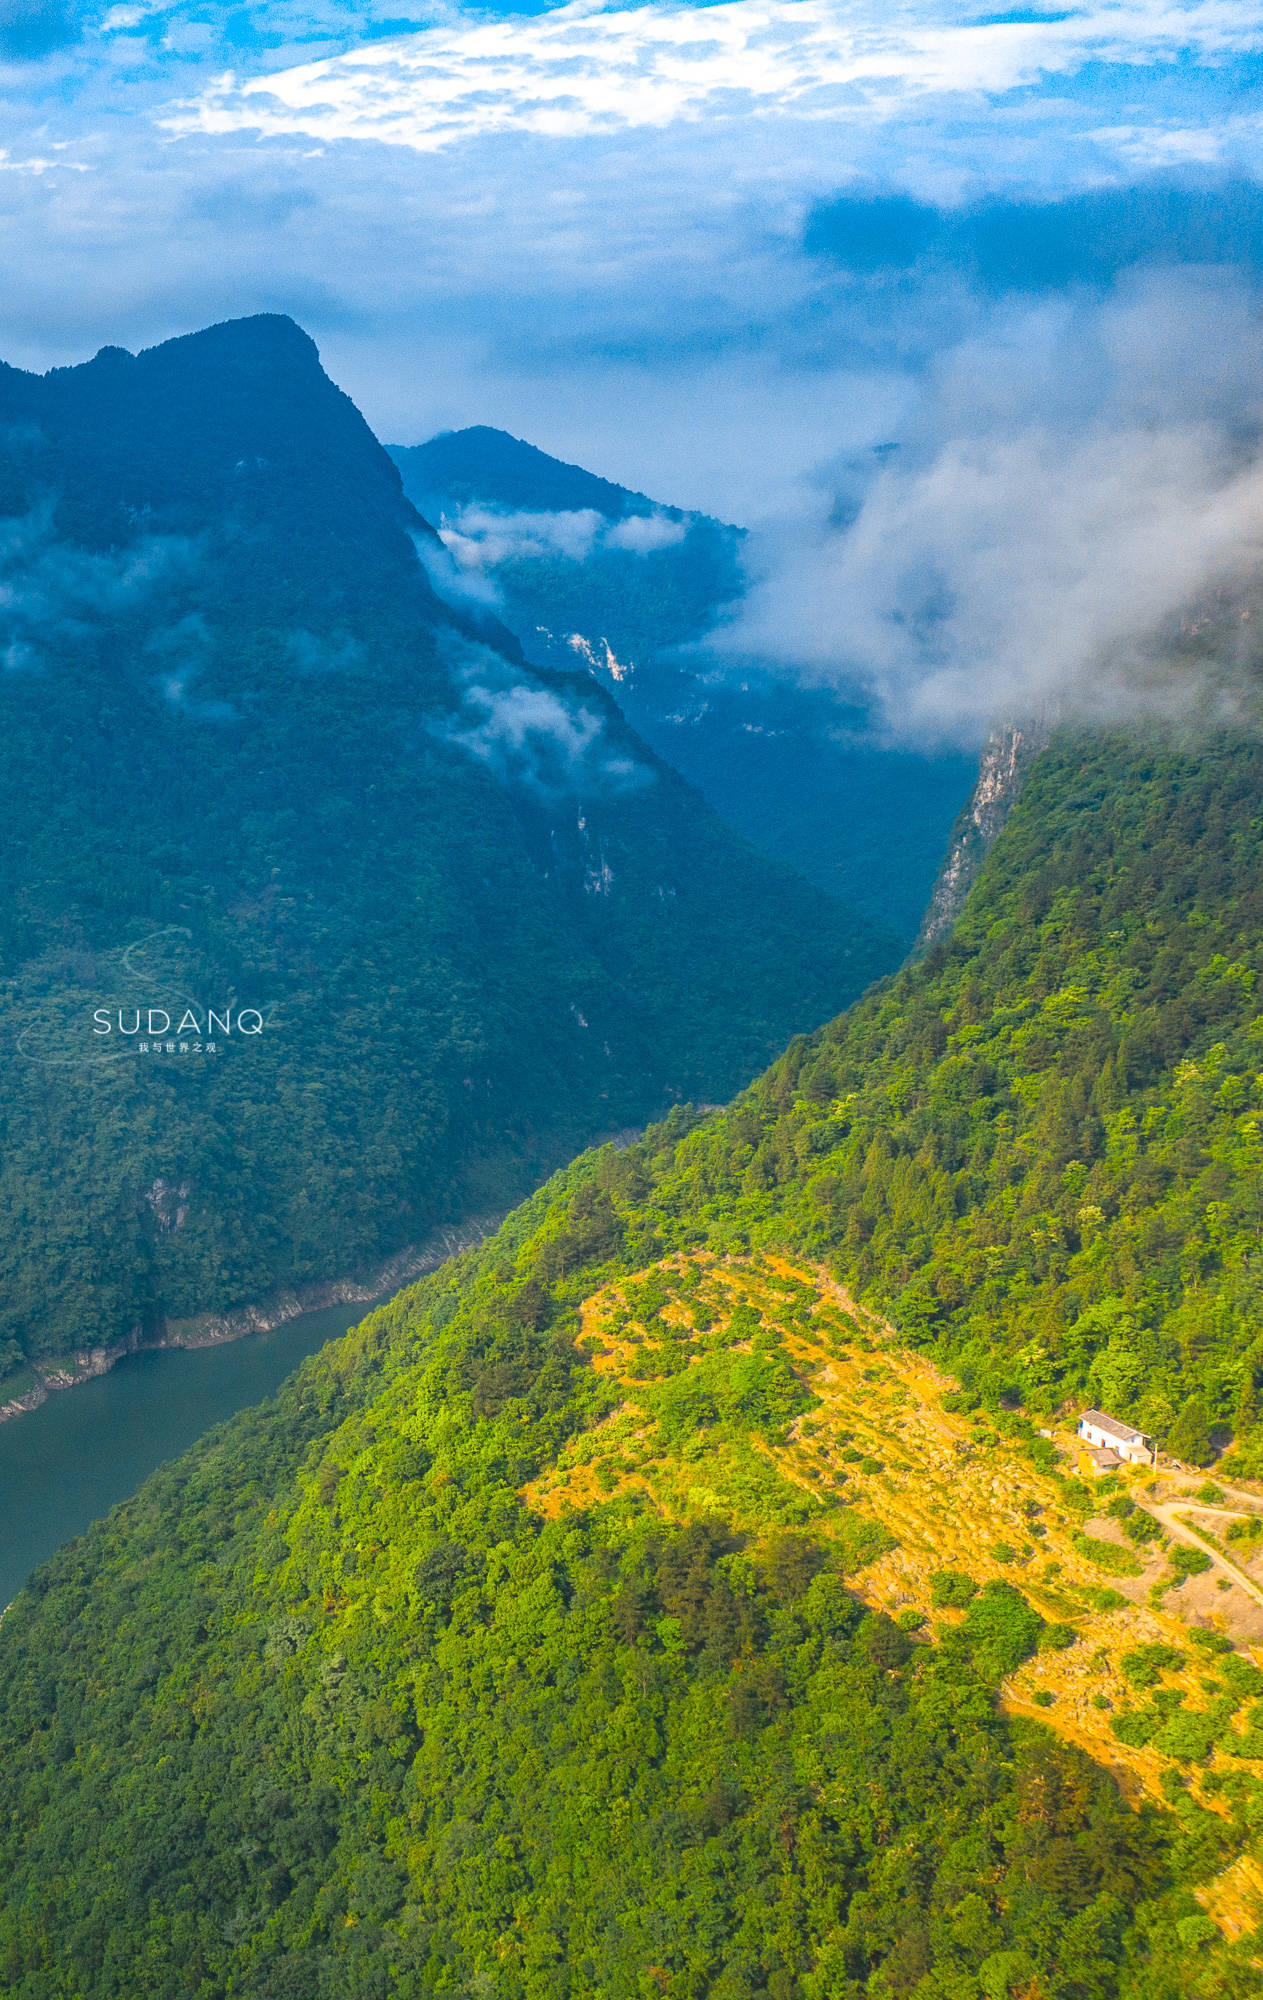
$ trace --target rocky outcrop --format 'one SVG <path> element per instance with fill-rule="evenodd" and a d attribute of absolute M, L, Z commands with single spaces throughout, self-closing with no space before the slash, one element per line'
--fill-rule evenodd
<path fill-rule="evenodd" d="M 0 1405 L 0 1422 L 40 1407 L 53 1391 L 70 1388 L 105 1374 L 121 1359 L 146 1347 L 170 1344 L 159 1338 L 145 1338 L 145 1328 L 138 1324 L 116 1341 L 79 1351 L 58 1365 L 34 1370 L 36 1379 L 32 1388 Z"/>
<path fill-rule="evenodd" d="M 12 1398 L 0 1405 L 0 1422 L 38 1408 L 48 1397 L 49 1392 L 42 1381 L 37 1381 L 35 1386 L 28 1391 Z"/>
<path fill-rule="evenodd" d="M 1047 726 L 1027 724 L 1020 727 L 1011 725 L 993 730 L 983 748 L 975 787 L 954 828 L 947 853 L 912 955 L 917 958 L 952 930 L 991 847 L 999 835 L 1020 792 L 1026 769 L 1049 739 Z"/>

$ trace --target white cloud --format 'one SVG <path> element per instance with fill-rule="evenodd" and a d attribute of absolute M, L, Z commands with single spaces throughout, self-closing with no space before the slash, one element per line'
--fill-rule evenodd
<path fill-rule="evenodd" d="M 444 739 L 493 768 L 502 779 L 546 796 L 625 792 L 652 783 L 653 771 L 629 754 L 627 748 L 611 741 L 604 713 L 542 685 L 504 681 L 504 663 L 483 655 L 488 675 L 472 666 L 464 690 L 464 714 L 443 727 Z"/>
<path fill-rule="evenodd" d="M 1066 14 L 1033 21 L 967 21 L 944 0 L 879 10 L 848 0 L 731 0 L 706 8 L 649 4 L 608 13 L 576 0 L 542 15 L 462 22 L 367 44 L 347 54 L 244 79 L 230 72 L 165 121 L 174 131 L 302 133 L 324 140 L 374 139 L 428 152 L 480 135 L 514 131 L 561 138 L 761 112 L 847 122 L 908 116 L 924 101 L 994 97 L 1095 64 L 1214 60 L 1263 48 L 1263 21 L 1253 0 L 1095 0 Z"/>
<path fill-rule="evenodd" d="M 1250 287 L 1217 273 L 1139 278 L 1103 303 L 1008 310 L 938 359 L 891 452 L 873 460 L 850 517 L 837 522 L 833 490 L 821 490 L 814 511 L 786 520 L 764 550 L 764 577 L 723 641 L 726 650 L 862 690 L 896 732 L 971 740 L 992 721 L 1047 711 L 1093 720 L 1240 714 L 1247 695 L 1236 669 L 1255 646 L 1263 556 L 1263 457 L 1260 453 L 1263 365 L 1251 334 L 1258 302 Z"/>
<path fill-rule="evenodd" d="M 27 516 L 0 520 L 0 643 L 10 664 L 35 665 L 42 642 L 66 642 L 91 631 L 99 622 L 135 607 L 169 582 L 189 575 L 198 560 L 196 545 L 186 538 L 149 536 L 114 554 L 99 554 L 57 538 L 51 506 L 43 506 Z"/>
<path fill-rule="evenodd" d="M 556 512 L 502 511 L 474 504 L 444 518 L 439 537 L 463 572 L 493 569 L 506 560 L 560 556 L 579 563 L 589 557 L 604 525 L 603 517 L 592 509 Z"/>
<path fill-rule="evenodd" d="M 604 537 L 607 546 L 638 555 L 648 554 L 678 544 L 684 540 L 688 530 L 688 522 L 673 519 L 665 513 L 656 512 L 650 515 L 633 515 L 611 526 Z"/>
<path fill-rule="evenodd" d="M 576 563 L 586 561 L 598 547 L 642 556 L 682 542 L 688 531 L 688 523 L 658 511 L 610 523 L 596 510 L 549 511 L 501 510 L 474 503 L 444 517 L 439 529 L 440 539 L 461 572 L 475 574 L 494 570 L 506 561 L 559 557 Z"/>

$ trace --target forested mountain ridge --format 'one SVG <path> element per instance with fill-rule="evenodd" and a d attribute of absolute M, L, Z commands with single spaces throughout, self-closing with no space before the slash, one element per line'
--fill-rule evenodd
<path fill-rule="evenodd" d="M 0 507 L 6 522 L 0 614 L 0 775 L 8 810 L 0 860 L 0 1016 L 5 1144 L 0 1162 L 0 1404 L 82 1349 L 160 1334 L 166 1322 L 258 1301 L 274 1288 L 362 1273 L 460 1213 L 508 1203 L 580 1144 L 690 1095 L 721 1096 L 767 1061 L 789 1027 L 822 1018 L 892 961 L 893 943 L 751 851 L 634 734 L 591 678 L 528 667 L 503 627 L 437 597 L 420 556 L 438 546 L 385 452 L 293 322 L 269 315 L 41 376 L 0 370 Z"/>
<path fill-rule="evenodd" d="M 796 682 L 792 674 L 706 645 L 708 636 L 739 610 L 751 557 L 745 532 L 698 512 L 660 504 L 485 425 L 390 449 L 410 497 L 436 524 L 465 577 L 496 592 L 500 610 L 532 660 L 584 666 L 613 693 L 634 727 L 705 795 L 725 819 L 770 856 L 794 866 L 827 892 L 892 926 L 909 943 L 918 929 L 956 812 L 970 787 L 971 761 L 966 754 L 889 743 L 855 690 Z M 841 677 L 849 635 L 836 634 Z"/>
<path fill-rule="evenodd" d="M 1218 1882 L 1247 1884 L 1263 1806 L 1258 1669 L 1209 1629 L 1198 1662 L 1161 1640 L 1121 1653 L 1113 1668 L 1148 1704 L 1116 1714 L 1119 1742 L 1159 1743 L 1168 1811 L 1129 1807 L 1081 1753 L 995 1703 L 1025 1660 L 1084 1654 L 1122 1596 L 1038 1560 L 1039 1503 L 1023 1519 L 1029 1546 L 951 1548 L 952 1510 L 939 1509 L 933 1619 L 864 1607 L 869 1578 L 899 1554 L 898 1488 L 918 1475 L 899 1416 L 907 1397 L 865 1314 L 887 1312 L 900 1339 L 952 1370 L 982 1417 L 969 1453 L 1008 1438 L 1048 1487 L 1048 1532 L 1130 1577 L 1128 1547 L 1072 1528 L 1095 1503 L 1035 1429 L 1090 1394 L 1194 1462 L 1231 1433 L 1236 1476 L 1259 1473 L 1254 1292 L 1262 1169 L 1257 1075 L 1262 750 L 1241 737 L 1200 746 L 1061 735 L 1036 761 L 951 938 L 783 1057 L 721 1114 L 676 1113 L 632 1147 L 585 1156 L 515 1213 L 491 1242 L 424 1281 L 302 1370 L 274 1403 L 227 1426 L 39 1572 L 0 1625 L 0 1977 L 17 2000 L 106 1995 L 613 1996 L 915 2000 L 1243 2000 L 1257 1991 L 1257 1937 L 1220 1924 Z"/>

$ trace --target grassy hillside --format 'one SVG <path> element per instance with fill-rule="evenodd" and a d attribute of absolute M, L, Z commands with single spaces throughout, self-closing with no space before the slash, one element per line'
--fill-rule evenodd
<path fill-rule="evenodd" d="M 436 598 L 417 554 L 434 536 L 404 498 L 394 466 L 294 324 L 267 316 L 39 377 L 0 368 L 0 506 L 13 527 L 0 563 L 0 779 L 7 810 L 0 878 L 0 1404 L 30 1381 L 22 1372 L 190 1315 L 254 1302 L 275 1287 L 365 1271 L 461 1212 L 510 1203 L 581 1144 L 688 1096 L 724 1096 L 768 1061 L 789 1030 L 824 1018 L 892 961 L 893 942 L 749 850 L 634 734 L 591 679 L 528 668 L 504 630 L 464 619 Z M 255 1010 L 247 1034 L 213 1030 L 229 1009 Z"/>
<path fill-rule="evenodd" d="M 275 1402 L 220 1431 L 39 1573 L 0 1626 L 0 1977 L 17 2000 L 106 1995 L 628 1995 L 1200 2000 L 1258 1992 L 1263 1670 L 1249 1656 L 1253 1531 L 1257 1428 L 1252 1402 L 1253 1003 L 1260 751 L 1237 741 L 1191 753 L 1063 739 L 1039 760 L 950 945 L 787 1054 L 724 1114 L 677 1113 L 628 1150 L 590 1154 L 532 1198 L 489 1244 L 424 1281 L 304 1369 Z M 1187 1466 L 1233 1431 L 1209 1495 L 1197 1470 L 1086 1484 L 1061 1424 L 1085 1388 L 1156 1429 Z"/>

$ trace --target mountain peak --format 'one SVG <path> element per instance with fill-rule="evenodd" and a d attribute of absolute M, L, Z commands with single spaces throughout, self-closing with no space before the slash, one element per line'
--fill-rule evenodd
<path fill-rule="evenodd" d="M 314 340 L 287 315 L 271 313 L 228 320 L 133 353 L 107 345 L 91 361 L 39 375 L 0 370 L 0 422 L 25 423 L 34 442 L 0 469 L 0 497 L 11 511 L 23 512 L 44 495 L 56 495 L 59 533 L 89 546 L 118 547 L 134 538 L 140 521 L 148 534 L 202 535 L 231 521 L 235 531 L 266 532 L 268 559 L 294 575 L 294 548 L 306 551 L 299 570 L 312 575 L 315 548 L 326 588 L 339 583 L 354 595 L 362 566 L 390 574 L 392 588 L 414 599 L 430 593 L 420 582 L 409 534 L 421 526 L 402 493 L 398 472 L 352 402 L 325 374 Z"/>
<path fill-rule="evenodd" d="M 413 495 L 441 494 L 462 504 L 479 503 L 513 511 L 558 512 L 593 511 L 612 521 L 658 513 L 681 519 L 680 510 L 658 507 L 651 499 L 555 457 L 500 429 L 479 425 L 440 434 L 419 446 L 389 448 Z"/>
<path fill-rule="evenodd" d="M 319 352 L 313 339 L 288 314 L 264 313 L 223 321 L 185 335 L 177 336 L 142 351 L 138 358 L 145 362 L 203 360 L 259 366 L 278 363 L 288 369 L 303 365 L 320 369 Z"/>

